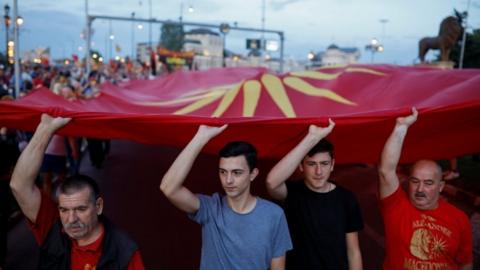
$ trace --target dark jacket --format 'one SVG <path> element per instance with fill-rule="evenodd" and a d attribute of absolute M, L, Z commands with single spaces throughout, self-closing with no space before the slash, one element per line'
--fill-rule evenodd
<path fill-rule="evenodd" d="M 100 216 L 100 222 L 104 225 L 105 233 L 102 245 L 102 252 L 95 270 L 123 270 L 127 269 L 131 257 L 138 248 L 135 242 L 124 232 L 118 229 L 103 216 Z M 39 265 L 38 269 L 43 270 L 70 270 L 71 239 L 62 230 L 62 225 L 59 219 L 49 231 L 45 240 L 41 247 Z"/>

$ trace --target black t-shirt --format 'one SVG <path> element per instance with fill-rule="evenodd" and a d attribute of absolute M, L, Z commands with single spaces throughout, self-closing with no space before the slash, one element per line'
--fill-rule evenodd
<path fill-rule="evenodd" d="M 348 270 L 348 261 L 346 245 L 346 233 L 355 232 L 363 229 L 363 222 L 358 202 L 353 193 L 346 189 L 338 185 L 333 190 L 326 193 L 320 193 L 312 191 L 305 185 L 303 181 L 288 181 L 287 184 L 288 195 L 284 202 L 284 208 L 288 223 L 293 243 L 293 249 L 287 253 L 287 269 L 299 269 L 303 270 L 314 269 Z"/>

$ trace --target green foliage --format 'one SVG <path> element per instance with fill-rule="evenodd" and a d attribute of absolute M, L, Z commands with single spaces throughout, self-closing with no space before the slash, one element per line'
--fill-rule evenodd
<path fill-rule="evenodd" d="M 165 48 L 172 51 L 181 51 L 183 47 L 184 39 L 184 34 L 183 25 L 173 22 L 169 22 L 171 23 L 166 23 L 162 25 L 161 30 L 160 45 Z"/>
<path fill-rule="evenodd" d="M 468 33 L 467 32 L 466 41 L 464 55 L 463 68 L 480 68 L 480 29 L 475 29 L 472 34 Z M 458 68 L 459 63 L 460 59 L 461 45 L 461 41 L 459 41 L 452 50 L 449 58 L 456 62 L 455 68 Z"/>

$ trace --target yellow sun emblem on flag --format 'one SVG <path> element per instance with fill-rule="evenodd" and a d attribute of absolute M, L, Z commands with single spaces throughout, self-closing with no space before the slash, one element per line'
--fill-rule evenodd
<path fill-rule="evenodd" d="M 154 106 L 168 106 L 187 103 L 187 105 L 175 111 L 173 114 L 178 115 L 187 115 L 200 109 L 220 99 L 221 99 L 217 106 L 211 115 L 213 117 L 221 117 L 239 95 L 243 94 L 243 101 L 242 117 L 254 117 L 260 97 L 262 86 L 270 97 L 286 118 L 296 118 L 296 113 L 285 87 L 286 86 L 293 90 L 309 96 L 325 98 L 347 106 L 356 106 L 356 103 L 340 95 L 329 89 L 316 87 L 304 79 L 317 80 L 334 80 L 344 73 L 354 72 L 371 74 L 378 76 L 385 76 L 387 74 L 370 69 L 357 67 L 348 67 L 337 73 L 327 73 L 319 71 L 305 71 L 291 72 L 286 76 L 282 78 L 272 74 L 263 74 L 259 80 L 248 80 L 232 85 L 224 85 L 204 90 L 197 91 L 193 94 L 176 99 L 167 101 L 153 102 L 142 102 L 141 105 Z"/>

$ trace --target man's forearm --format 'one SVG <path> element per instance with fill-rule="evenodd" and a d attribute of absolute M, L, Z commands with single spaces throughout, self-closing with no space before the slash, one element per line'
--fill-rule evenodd
<path fill-rule="evenodd" d="M 15 167 L 14 171 L 12 175 L 12 179 L 10 184 L 13 190 L 22 190 L 26 188 L 31 188 L 34 186 L 34 182 L 38 173 L 43 160 L 44 152 L 48 145 L 50 139 L 54 132 L 55 131 L 41 124 L 37 128 L 36 132 L 27 146 L 20 156 Z"/>
<path fill-rule="evenodd" d="M 186 178 L 192 167 L 195 160 L 204 146 L 209 142 L 208 138 L 202 137 L 197 134 L 189 143 L 180 154 L 169 169 L 163 178 L 160 187 L 161 190 L 167 195 L 181 188 Z"/>
<path fill-rule="evenodd" d="M 279 161 L 269 173 L 267 177 L 267 186 L 272 189 L 276 188 L 287 180 L 295 171 L 302 160 L 307 154 L 322 138 L 315 137 L 308 133 L 299 144 L 294 148 L 283 158 Z"/>
<path fill-rule="evenodd" d="M 380 167 L 379 168 L 380 172 L 395 172 L 397 166 L 400 158 L 402 146 L 403 146 L 403 142 L 407 132 L 407 126 L 402 126 L 396 125 L 392 133 L 388 139 L 386 143 L 382 152 L 381 159 Z"/>
<path fill-rule="evenodd" d="M 35 185 L 35 180 L 43 160 L 43 155 L 51 137 L 55 130 L 44 125 L 40 124 L 37 129 L 33 137 L 19 158 L 15 167 L 10 184 L 13 193 L 23 213 L 30 221 L 35 223 L 39 209 L 41 200 L 40 190 Z"/>

